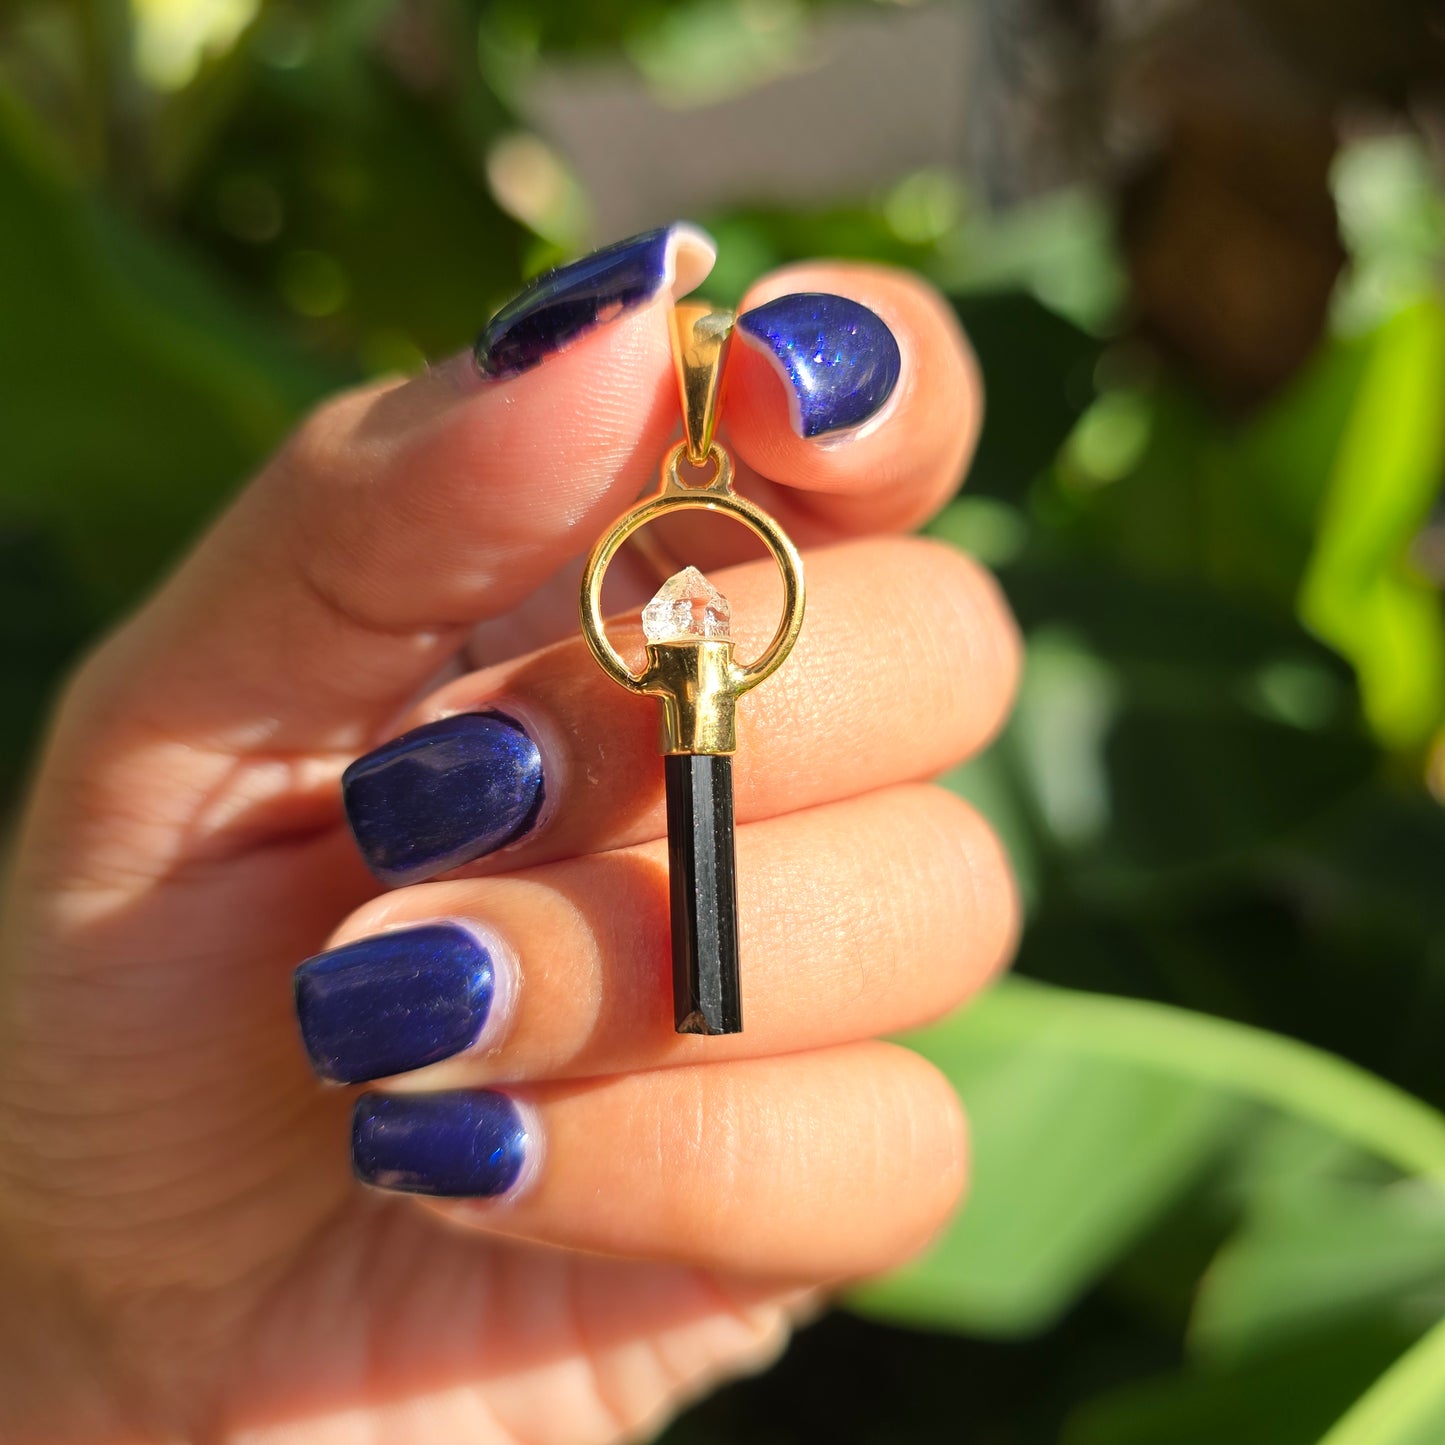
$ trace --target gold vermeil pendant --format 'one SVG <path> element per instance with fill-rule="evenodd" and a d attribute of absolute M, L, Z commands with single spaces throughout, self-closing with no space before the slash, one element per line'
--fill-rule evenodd
<path fill-rule="evenodd" d="M 738 699 L 777 670 L 797 640 L 805 613 L 802 562 L 792 542 L 767 513 L 732 490 L 733 464 L 727 452 L 714 440 L 732 315 L 695 302 L 673 308 L 673 353 L 682 402 L 684 437 L 663 459 L 660 490 L 629 509 L 600 537 L 588 556 L 581 583 L 581 632 L 603 671 L 629 691 L 660 698 L 667 813 L 675 1026 L 679 1033 L 724 1034 L 742 1031 L 734 843 L 732 768 Z M 635 674 L 605 636 L 600 594 L 608 565 L 624 543 L 648 523 L 680 510 L 700 510 L 733 518 L 758 535 L 780 569 L 784 595 L 782 619 L 763 653 L 750 664 L 735 659 L 728 602 L 695 567 L 686 566 L 668 579 L 643 612 L 646 666 Z M 685 457 L 695 468 L 713 467 L 712 477 L 701 483 L 685 482 L 680 469 Z"/>

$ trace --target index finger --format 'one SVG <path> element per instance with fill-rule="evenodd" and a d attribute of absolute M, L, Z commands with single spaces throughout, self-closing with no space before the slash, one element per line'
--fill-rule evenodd
<path fill-rule="evenodd" d="M 487 326 L 476 357 L 462 356 L 404 382 L 388 381 L 346 393 L 318 408 L 103 655 L 103 672 L 91 671 L 112 723 L 221 752 L 347 750 L 363 744 L 455 655 L 478 620 L 504 615 L 583 548 L 649 477 L 677 422 L 666 309 L 706 275 L 716 254 L 708 237 L 679 223 L 608 248 L 536 281 Z"/>

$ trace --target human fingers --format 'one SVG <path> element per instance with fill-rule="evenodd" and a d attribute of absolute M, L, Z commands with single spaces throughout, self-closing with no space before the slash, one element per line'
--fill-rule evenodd
<path fill-rule="evenodd" d="M 985 743 L 1005 715 L 1018 674 L 1017 631 L 992 578 L 954 550 L 920 539 L 881 538 L 840 545 L 806 557 L 810 595 L 807 623 L 788 665 L 740 704 L 736 813 L 743 822 L 938 773 Z M 601 672 L 578 641 L 456 680 L 428 698 L 410 715 L 406 732 L 356 761 L 346 772 L 343 789 L 350 824 L 372 871 L 393 884 L 411 883 L 489 858 L 492 869 L 607 849 L 663 835 L 663 814 L 654 704 L 621 691 Z M 760 652 L 778 607 L 776 578 L 770 566 L 750 565 L 716 575 L 732 602 L 739 657 Z M 635 620 L 616 635 L 637 638 Z"/>
<path fill-rule="evenodd" d="M 596 1080 L 533 1085 L 524 1091 L 464 1090 L 426 1094 L 364 1093 L 353 1114 L 353 1166 L 363 1180 L 379 1187 L 422 1195 L 452 1220 L 500 1236 L 567 1248 L 807 1280 L 868 1274 L 898 1263 L 928 1243 L 958 1201 L 965 1175 L 965 1132 L 958 1102 L 946 1079 L 919 1056 L 896 1046 L 871 1041 L 783 1057 L 700 1064 Z"/>
<path fill-rule="evenodd" d="M 87 681 L 102 693 L 111 733 L 169 738 L 233 753 L 342 749 L 368 738 L 455 653 L 467 629 L 524 598 L 638 492 L 676 424 L 667 309 L 673 294 L 691 289 L 709 271 L 715 251 L 704 234 L 681 224 L 611 247 L 534 284 L 487 326 L 477 351 L 404 382 L 385 382 L 341 395 L 315 412 L 137 618 L 105 650 Z"/>
<path fill-rule="evenodd" d="M 833 541 L 872 530 L 897 530 L 925 520 L 957 490 L 976 445 L 983 413 L 983 382 L 972 350 L 948 301 L 919 277 L 894 268 L 845 262 L 810 262 L 784 268 L 759 279 L 744 298 L 727 368 L 723 439 L 738 450 L 737 489 L 766 505 L 800 543 Z M 521 617 L 480 627 L 471 655 L 478 662 L 515 653 L 510 643 L 520 629 L 534 648 L 576 627 L 575 583 L 570 575 L 529 597 Z M 707 569 L 730 565 L 749 555 L 747 540 L 711 519 L 683 514 L 657 528 L 667 552 Z"/>
<path fill-rule="evenodd" d="M 661 842 L 555 863 L 499 877 L 422 884 L 383 896 L 346 920 L 329 949 L 296 971 L 297 1014 L 313 1067 L 324 1077 L 351 1084 L 406 1073 L 402 1087 L 422 1090 L 586 1076 L 810 1049 L 918 1026 L 946 1012 L 981 987 L 1010 954 L 1018 924 L 1017 898 L 1001 846 L 978 814 L 942 789 L 911 784 L 747 826 L 737 833 L 744 1033 L 705 1039 L 675 1033 L 671 1013 L 667 854 Z"/>
<path fill-rule="evenodd" d="M 759 279 L 742 301 L 726 374 L 723 437 L 739 456 L 738 489 L 764 504 L 800 543 L 828 542 L 869 532 L 907 529 L 925 520 L 956 492 L 976 444 L 983 411 L 982 383 L 975 358 L 951 306 L 931 285 L 911 273 L 871 264 L 817 260 L 784 268 Z M 741 535 L 704 517 L 685 515 L 665 522 L 658 532 L 670 553 L 705 569 L 727 565 L 750 554 Z"/>

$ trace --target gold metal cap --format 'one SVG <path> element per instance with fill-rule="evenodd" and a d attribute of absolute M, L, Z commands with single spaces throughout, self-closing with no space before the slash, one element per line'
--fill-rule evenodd
<path fill-rule="evenodd" d="M 702 302 L 677 303 L 672 312 L 672 352 L 681 396 L 686 454 L 693 466 L 702 466 L 708 458 L 721 406 L 722 377 L 728 342 L 733 331 L 734 313 Z"/>

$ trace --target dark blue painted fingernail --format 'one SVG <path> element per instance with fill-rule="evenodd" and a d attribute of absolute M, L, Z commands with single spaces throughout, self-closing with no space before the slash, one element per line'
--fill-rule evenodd
<path fill-rule="evenodd" d="M 803 436 L 810 438 L 863 423 L 883 406 L 896 386 L 901 370 L 900 350 L 893 333 L 876 313 L 845 297 L 823 293 L 804 293 L 784 296 L 742 314 L 737 327 L 769 350 L 792 388 L 794 428 Z"/>
<path fill-rule="evenodd" d="M 502 1195 L 517 1184 L 536 1142 L 514 1100 L 496 1091 L 481 1090 L 396 1095 L 362 1094 L 353 1112 L 352 1155 L 354 1172 L 361 1181 L 389 1190 L 448 1197 L 485 1197 Z"/>
<path fill-rule="evenodd" d="M 342 790 L 348 821 L 367 864 L 385 883 L 404 884 L 430 877 L 486 855 L 524 836 L 535 825 L 545 796 L 541 755 L 534 741 L 517 722 L 497 712 L 458 714 L 414 729 L 357 760 L 343 773 Z"/>
<path fill-rule="evenodd" d="M 475 347 L 476 364 L 488 376 L 505 377 L 522 373 L 588 332 L 652 299 L 672 279 L 676 241 L 687 240 L 711 252 L 711 242 L 698 228 L 677 223 L 611 245 L 539 277 L 495 315 L 480 334 Z M 684 290 L 701 279 L 694 264 L 688 276 L 680 279 Z"/>
<path fill-rule="evenodd" d="M 322 953 L 300 965 L 294 975 L 296 1009 L 303 1039 L 315 1071 L 323 1078 L 342 1083 L 362 1082 L 413 1070 L 453 1056 L 477 1043 L 489 1021 L 494 1021 L 499 971 L 509 964 L 472 929 L 460 923 L 440 922 L 382 933 Z"/>

